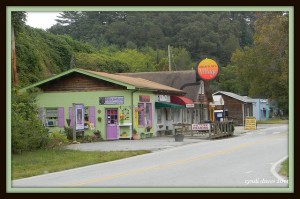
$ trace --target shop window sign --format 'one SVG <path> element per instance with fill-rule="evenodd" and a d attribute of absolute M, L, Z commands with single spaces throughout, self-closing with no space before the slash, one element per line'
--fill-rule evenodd
<path fill-rule="evenodd" d="M 112 96 L 110 97 L 99 97 L 99 104 L 102 105 L 113 105 L 120 104 L 124 104 L 124 97 L 122 96 Z"/>
<path fill-rule="evenodd" d="M 142 102 L 150 102 L 150 96 L 142 95 L 139 96 L 139 101 Z"/>

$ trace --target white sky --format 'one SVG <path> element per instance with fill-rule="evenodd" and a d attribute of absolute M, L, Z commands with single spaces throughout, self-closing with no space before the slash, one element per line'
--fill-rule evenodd
<path fill-rule="evenodd" d="M 32 27 L 36 28 L 40 28 L 45 30 L 45 29 L 49 28 L 53 25 L 57 23 L 56 22 L 55 20 L 59 14 L 59 12 L 27 12 L 27 19 L 26 24 Z"/>

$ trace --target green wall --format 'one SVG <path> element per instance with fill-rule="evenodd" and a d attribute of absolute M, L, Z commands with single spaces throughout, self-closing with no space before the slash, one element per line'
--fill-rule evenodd
<path fill-rule="evenodd" d="M 150 95 L 150 101 L 152 104 L 152 125 L 154 126 L 155 122 L 154 116 L 155 102 L 155 95 L 151 92 L 144 91 L 124 90 L 118 90 L 116 91 L 100 91 L 78 92 L 53 92 L 41 93 L 37 98 L 37 102 L 39 107 L 64 107 L 64 114 L 65 126 L 67 126 L 66 119 L 70 118 L 69 117 L 69 107 L 72 107 L 72 103 L 82 103 L 86 106 L 95 106 L 96 110 L 95 117 L 95 130 L 92 131 L 90 130 L 85 131 L 86 134 L 91 134 L 98 129 L 101 133 L 102 138 L 106 139 L 106 127 L 105 112 L 105 108 L 118 108 L 119 114 L 120 114 L 121 109 L 126 107 L 130 110 L 129 113 L 130 114 L 129 119 L 124 121 L 124 123 L 132 123 L 132 101 L 131 103 L 132 94 L 133 92 L 133 107 L 136 108 L 139 101 L 139 95 Z M 99 105 L 99 97 L 108 97 L 111 96 L 124 96 L 124 105 Z M 51 131 L 55 131 L 61 128 L 55 127 L 48 127 Z M 137 130 L 139 133 L 144 131 L 144 128 L 138 128 Z M 98 117 L 102 118 L 101 122 L 98 121 Z M 154 128 L 151 129 L 152 132 Z"/>

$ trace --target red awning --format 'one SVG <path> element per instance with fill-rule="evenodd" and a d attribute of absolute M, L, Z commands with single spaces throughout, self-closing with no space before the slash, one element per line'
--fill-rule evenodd
<path fill-rule="evenodd" d="M 194 104 L 192 100 L 188 98 L 181 96 L 171 96 L 171 103 L 173 103 L 185 106 L 186 107 L 194 107 Z"/>

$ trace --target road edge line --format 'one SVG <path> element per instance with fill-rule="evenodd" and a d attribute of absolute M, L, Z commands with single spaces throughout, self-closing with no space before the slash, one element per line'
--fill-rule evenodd
<path fill-rule="evenodd" d="M 276 170 L 277 166 L 287 159 L 288 157 L 288 155 L 282 158 L 272 165 L 271 169 L 270 170 L 273 175 L 277 178 L 277 180 L 281 181 L 285 181 L 285 179 L 279 175 L 277 171 Z"/>

